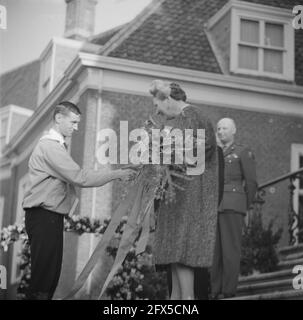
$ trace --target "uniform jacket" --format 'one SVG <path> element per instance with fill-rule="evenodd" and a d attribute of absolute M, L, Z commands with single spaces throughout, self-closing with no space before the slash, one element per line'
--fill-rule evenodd
<path fill-rule="evenodd" d="M 233 210 L 245 214 L 252 204 L 257 190 L 256 170 L 255 159 L 251 150 L 245 146 L 233 143 L 228 149 L 223 152 L 225 165 L 224 172 L 224 192 L 222 201 L 219 208 L 219 212 L 223 212 L 225 210 Z"/>

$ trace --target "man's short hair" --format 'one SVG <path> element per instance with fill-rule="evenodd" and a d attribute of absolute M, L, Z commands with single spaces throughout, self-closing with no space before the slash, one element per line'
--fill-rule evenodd
<path fill-rule="evenodd" d="M 55 121 L 55 115 L 59 113 L 64 115 L 67 116 L 69 112 L 72 112 L 76 114 L 77 115 L 81 115 L 81 113 L 78 107 L 74 104 L 68 101 L 63 101 L 59 103 L 58 103 L 55 108 L 53 114 L 53 118 Z"/>

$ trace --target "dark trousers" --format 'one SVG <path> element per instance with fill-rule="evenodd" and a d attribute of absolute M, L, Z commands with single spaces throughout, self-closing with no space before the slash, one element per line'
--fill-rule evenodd
<path fill-rule="evenodd" d="M 59 280 L 61 270 L 63 251 L 63 228 L 64 216 L 55 212 L 50 211 L 40 207 L 34 208 L 26 209 L 25 218 L 25 227 L 29 238 L 31 254 L 31 278 L 29 288 L 27 294 L 27 299 L 34 300 L 50 300 L 53 296 Z"/>
<path fill-rule="evenodd" d="M 228 210 L 218 214 L 218 221 L 215 247 L 213 263 L 211 271 L 211 289 L 212 295 L 222 294 L 225 296 L 232 296 L 236 294 L 237 287 L 240 270 L 241 246 L 242 236 L 242 232 L 244 221 L 244 215 L 236 212 L 232 210 Z"/>

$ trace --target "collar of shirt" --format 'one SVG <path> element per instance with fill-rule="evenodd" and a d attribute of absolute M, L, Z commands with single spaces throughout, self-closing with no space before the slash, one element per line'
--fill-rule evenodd
<path fill-rule="evenodd" d="M 64 137 L 58 132 L 54 129 L 52 127 L 47 133 L 40 138 L 40 140 L 44 140 L 45 139 L 58 141 L 61 145 L 65 146 L 66 145 L 65 142 Z"/>

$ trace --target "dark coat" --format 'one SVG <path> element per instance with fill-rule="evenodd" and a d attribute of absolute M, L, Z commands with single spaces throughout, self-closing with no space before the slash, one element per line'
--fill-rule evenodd
<path fill-rule="evenodd" d="M 218 156 L 216 146 L 216 140 L 214 130 L 209 120 L 202 115 L 200 109 L 188 105 L 178 117 L 168 124 L 174 127 L 182 130 L 187 129 L 205 129 L 205 143 L 206 157 L 205 171 L 202 175 L 192 176 L 192 181 L 181 181 L 180 178 L 175 178 L 175 183 L 182 185 L 185 191 L 177 190 L 175 203 L 166 204 L 163 200 L 160 204 L 156 217 L 155 245 L 154 250 L 155 263 L 159 265 L 165 265 L 173 263 L 179 263 L 193 267 L 207 267 L 211 266 L 213 256 L 217 218 L 218 200 Z"/>

